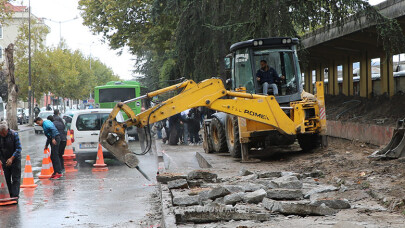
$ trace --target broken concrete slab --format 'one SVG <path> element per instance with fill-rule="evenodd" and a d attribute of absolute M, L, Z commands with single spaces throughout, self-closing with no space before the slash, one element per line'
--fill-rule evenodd
<path fill-rule="evenodd" d="M 276 201 L 268 198 L 264 198 L 262 202 L 263 206 L 267 209 L 273 212 L 277 212 L 286 215 L 299 215 L 303 216 L 310 215 L 332 215 L 337 214 L 338 210 L 327 207 L 324 203 L 319 206 L 313 205 L 308 201 Z"/>
<path fill-rule="evenodd" d="M 261 184 L 247 183 L 240 183 L 242 187 L 245 192 L 251 192 L 261 189 L 267 189 L 267 187 L 266 186 Z"/>
<path fill-rule="evenodd" d="M 179 179 L 186 179 L 187 177 L 186 175 L 178 173 L 160 173 L 162 174 L 158 174 L 156 177 L 157 182 L 164 184 L 167 184 L 168 181 L 171 181 Z"/>
<path fill-rule="evenodd" d="M 195 195 L 196 196 L 191 196 L 185 195 L 187 196 L 183 196 L 175 197 L 173 199 L 173 205 L 178 206 L 185 206 L 198 205 L 199 203 L 199 196 Z"/>
<path fill-rule="evenodd" d="M 268 189 L 267 192 L 267 198 L 281 200 L 279 199 L 291 200 L 295 200 L 302 199 L 303 197 L 303 193 L 301 189 Z"/>
<path fill-rule="evenodd" d="M 295 176 L 299 179 L 301 179 L 302 175 L 298 173 L 292 172 L 281 172 L 281 176 L 283 177 L 290 176 Z"/>
<path fill-rule="evenodd" d="M 217 178 L 217 174 L 214 173 L 209 171 L 203 170 L 195 170 L 188 173 L 187 178 L 189 180 L 201 179 L 206 180 L 210 180 L 215 179 Z"/>
<path fill-rule="evenodd" d="M 220 197 L 218 198 L 217 198 L 213 201 L 216 203 L 220 204 L 224 204 L 224 197 Z"/>
<path fill-rule="evenodd" d="M 214 188 L 213 189 L 209 191 L 208 196 L 208 198 L 213 200 L 217 198 L 222 197 L 226 195 L 230 194 L 230 191 L 229 191 L 225 188 L 221 186 Z"/>
<path fill-rule="evenodd" d="M 244 188 L 242 186 L 236 185 L 224 185 L 222 186 L 228 190 L 228 191 L 232 193 L 239 192 L 244 192 Z"/>
<path fill-rule="evenodd" d="M 201 186 L 204 182 L 201 180 L 188 180 L 187 183 L 188 181 L 188 186 L 191 188 L 196 188 L 201 187 Z"/>
<path fill-rule="evenodd" d="M 173 211 L 172 198 L 170 192 L 170 191 L 166 185 L 161 185 L 163 184 L 158 183 L 158 186 L 160 190 L 161 195 L 162 213 L 162 223 L 163 227 L 174 227 L 176 226 L 175 221 L 176 223 L 175 216 Z"/>
<path fill-rule="evenodd" d="M 274 218 L 276 216 L 259 207 L 247 207 L 242 205 L 238 205 L 234 206 L 229 205 L 223 206 L 217 205 L 213 205 L 201 206 L 195 206 L 184 208 L 178 208 L 174 210 L 175 215 L 177 224 L 188 223 L 207 223 L 214 222 L 235 220 L 236 221 L 245 220 L 262 221 L 268 221 Z"/>
<path fill-rule="evenodd" d="M 244 194 L 242 198 L 245 203 L 251 203 L 256 204 L 262 202 L 262 201 L 267 194 L 265 190 L 264 189 L 260 189 L 253 192 Z"/>
<path fill-rule="evenodd" d="M 258 174 L 258 177 L 261 178 L 278 178 L 282 176 L 282 173 L 279 171 L 269 171 L 267 172 L 262 172 Z"/>
<path fill-rule="evenodd" d="M 269 182 L 269 186 L 267 187 L 271 188 L 292 189 L 300 189 L 303 187 L 303 183 L 295 176 L 282 176 L 282 177 L 272 180 Z"/>
<path fill-rule="evenodd" d="M 305 193 L 304 198 L 307 199 L 312 195 L 318 193 L 322 193 L 334 191 L 337 191 L 338 189 L 337 187 L 330 185 L 322 185 L 324 186 L 320 186 L 316 188 L 312 189 Z"/>
<path fill-rule="evenodd" d="M 204 200 L 209 199 L 209 192 L 212 190 L 210 189 L 208 190 L 204 190 L 199 192 L 198 195 L 201 200 Z"/>
<path fill-rule="evenodd" d="M 229 205 L 235 205 L 237 203 L 242 201 L 243 199 L 244 193 L 242 192 L 236 192 L 238 193 L 233 193 L 225 196 L 224 199 L 224 204 Z"/>
<path fill-rule="evenodd" d="M 249 174 L 251 175 L 244 176 L 239 180 L 244 181 L 254 180 L 258 179 L 258 174 Z"/>
<path fill-rule="evenodd" d="M 171 189 L 179 189 L 188 188 L 188 184 L 186 180 L 187 179 L 176 179 L 178 180 L 168 181 L 167 185 L 168 183 L 168 188 Z"/>
<path fill-rule="evenodd" d="M 243 168 L 239 171 L 239 175 L 242 176 L 247 176 L 253 174 L 253 172 L 248 170 L 244 168 Z"/>
<path fill-rule="evenodd" d="M 323 204 L 325 204 L 327 207 L 335 209 L 347 209 L 351 208 L 351 206 L 347 200 L 341 199 L 319 199 L 311 203 L 313 205 L 319 206 Z"/>

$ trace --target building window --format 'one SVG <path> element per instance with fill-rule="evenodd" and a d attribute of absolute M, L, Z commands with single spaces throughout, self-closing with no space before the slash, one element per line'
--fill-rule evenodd
<path fill-rule="evenodd" d="M 3 39 L 3 27 L 1 23 L 0 26 L 0 39 Z"/>

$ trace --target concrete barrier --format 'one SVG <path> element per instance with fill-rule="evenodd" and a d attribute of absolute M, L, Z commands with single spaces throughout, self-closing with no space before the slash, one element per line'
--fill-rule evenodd
<path fill-rule="evenodd" d="M 345 122 L 328 120 L 327 123 L 327 133 L 329 136 L 347 139 L 350 140 L 358 140 L 362 142 L 368 143 L 380 146 L 381 145 L 385 145 L 389 143 L 393 134 L 394 127 L 385 126 L 369 124 L 364 124 L 352 122 Z"/>

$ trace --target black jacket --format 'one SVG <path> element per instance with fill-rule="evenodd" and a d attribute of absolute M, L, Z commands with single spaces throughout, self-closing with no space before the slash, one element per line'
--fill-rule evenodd
<path fill-rule="evenodd" d="M 18 134 L 12 130 L 8 130 L 6 137 L 4 137 L 0 136 L 0 160 L 1 160 L 3 164 L 12 156 L 14 156 L 16 160 L 22 159 L 21 158 L 21 151 L 22 149 L 20 141 Z"/>
<path fill-rule="evenodd" d="M 260 78 L 260 79 L 259 83 L 262 84 L 266 82 L 270 84 L 277 83 L 280 79 L 277 72 L 274 68 L 270 67 L 269 68 L 267 71 L 262 70 L 264 69 L 259 69 L 257 72 L 256 76 Z"/>
<path fill-rule="evenodd" d="M 67 139 L 67 135 L 65 130 L 65 126 L 63 120 L 58 115 L 54 115 L 53 117 L 54 119 L 53 123 L 60 134 L 61 140 L 62 141 L 66 141 Z"/>

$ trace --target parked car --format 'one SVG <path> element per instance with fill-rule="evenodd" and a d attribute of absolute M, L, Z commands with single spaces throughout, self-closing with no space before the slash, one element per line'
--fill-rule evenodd
<path fill-rule="evenodd" d="M 39 117 L 43 119 L 44 120 L 46 120 L 48 116 L 53 115 L 53 111 L 41 111 L 38 116 Z M 35 123 L 34 124 L 34 130 L 36 134 L 43 133 L 43 130 L 42 126 L 40 126 Z"/>
<path fill-rule="evenodd" d="M 73 134 L 73 149 L 76 155 L 78 161 L 91 160 L 96 159 L 98 149 L 99 139 L 99 135 L 102 124 L 105 122 L 112 110 L 113 109 L 88 109 L 86 110 L 82 110 L 75 112 L 72 121 L 71 127 L 71 131 Z M 103 156 L 109 158 L 113 158 L 113 156 L 103 147 Z M 117 121 L 124 122 L 124 117 L 123 119 L 122 113 L 118 113 L 117 117 Z M 126 135 L 126 139 L 128 138 Z"/>
<path fill-rule="evenodd" d="M 28 123 L 28 116 L 27 112 L 28 110 L 23 109 L 25 108 L 17 108 L 17 120 L 18 124 L 24 124 Z"/>

